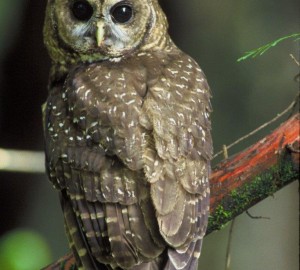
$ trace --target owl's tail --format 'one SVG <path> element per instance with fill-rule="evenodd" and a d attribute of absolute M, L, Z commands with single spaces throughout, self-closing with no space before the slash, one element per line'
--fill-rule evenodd
<path fill-rule="evenodd" d="M 130 269 L 131 270 L 162 270 L 166 262 L 165 258 L 166 256 L 166 252 L 164 252 L 161 256 L 150 262 L 139 264 L 141 265 L 137 265 Z"/>
<path fill-rule="evenodd" d="M 65 191 L 60 194 L 61 204 L 63 209 L 65 221 L 66 233 L 70 243 L 70 247 L 76 260 L 76 270 L 97 270 L 95 269 L 104 270 L 110 270 L 111 268 L 105 265 L 99 263 L 95 261 L 93 257 L 90 253 L 88 249 L 86 249 L 87 245 L 85 237 L 82 233 L 82 231 L 80 228 L 80 224 L 74 213 L 71 203 L 66 197 Z M 78 232 L 78 234 L 74 233 L 71 237 L 71 232 Z M 82 254 L 79 253 L 83 250 Z M 76 239 L 73 238 L 76 237 Z"/>
<path fill-rule="evenodd" d="M 169 249 L 168 252 L 168 261 L 165 267 L 164 266 L 164 270 L 196 270 L 198 267 L 198 261 L 200 254 L 201 250 L 202 242 L 203 239 L 198 239 L 197 241 L 193 242 L 191 242 L 187 249 Z"/>

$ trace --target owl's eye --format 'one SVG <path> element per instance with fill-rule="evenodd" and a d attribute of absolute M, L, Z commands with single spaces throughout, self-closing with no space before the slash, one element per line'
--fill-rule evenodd
<path fill-rule="evenodd" d="M 75 18 L 81 21 L 85 21 L 89 20 L 92 16 L 94 11 L 93 12 L 93 8 L 89 3 L 89 2 L 82 0 L 78 0 L 80 1 L 75 1 L 72 6 L 71 9 Z"/>
<path fill-rule="evenodd" d="M 111 8 L 110 13 L 114 21 L 121 24 L 129 22 L 133 16 L 133 12 L 132 8 L 129 4 L 119 3 L 117 4 Z"/>

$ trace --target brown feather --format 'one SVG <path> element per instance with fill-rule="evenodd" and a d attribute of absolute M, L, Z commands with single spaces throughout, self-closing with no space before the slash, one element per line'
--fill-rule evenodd
<path fill-rule="evenodd" d="M 65 194 L 65 220 L 71 245 L 79 265 L 87 269 L 112 269 L 143 270 L 174 269 L 195 270 L 201 247 L 201 240 L 206 230 L 209 205 L 209 187 L 208 183 L 209 161 L 212 152 L 209 114 L 211 110 L 209 101 L 210 93 L 203 73 L 192 59 L 181 52 L 170 42 L 170 48 L 166 51 L 149 52 L 122 60 L 117 63 L 105 61 L 71 67 L 64 82 L 50 90 L 45 113 L 46 158 L 49 176 L 54 185 Z"/>

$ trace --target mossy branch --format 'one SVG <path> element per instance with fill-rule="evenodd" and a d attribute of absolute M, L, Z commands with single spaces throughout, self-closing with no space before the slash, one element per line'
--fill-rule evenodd
<path fill-rule="evenodd" d="M 299 178 L 299 124 L 300 114 L 298 113 L 282 124 L 272 133 L 240 153 L 218 164 L 213 171 L 210 182 L 211 184 L 211 214 L 208 227 L 207 234 L 213 231 L 222 229 L 228 222 L 254 205 L 264 199 L 270 196 L 283 187 Z M 76 269 L 74 256 L 68 254 L 55 263 L 45 268 L 47 270 L 72 270 Z"/>
<path fill-rule="evenodd" d="M 240 153 L 218 164 L 213 171 L 210 181 L 211 187 L 211 213 L 207 234 L 215 230 L 221 229 L 225 224 L 257 203 L 271 195 L 283 187 L 299 178 L 299 121 L 300 115 L 296 114 L 284 123 L 269 135 L 264 138 Z"/>

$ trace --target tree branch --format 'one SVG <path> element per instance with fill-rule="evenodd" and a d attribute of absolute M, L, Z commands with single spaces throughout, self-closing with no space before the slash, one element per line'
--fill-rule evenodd
<path fill-rule="evenodd" d="M 280 126 L 275 131 L 258 142 L 240 153 L 218 164 L 212 173 L 210 181 L 211 191 L 211 213 L 207 234 L 215 230 L 219 230 L 228 222 L 257 203 L 271 195 L 283 187 L 299 178 L 299 121 L 300 115 L 296 114 Z"/>
<path fill-rule="evenodd" d="M 211 233 L 212 231 L 221 229 L 225 224 L 257 203 L 278 191 L 283 187 L 299 178 L 299 122 L 300 114 L 298 113 L 282 124 L 272 133 L 240 153 L 218 164 L 212 173 L 210 181 L 211 191 L 211 214 L 208 227 L 207 234 Z M 47 270 L 71 270 L 76 269 L 74 258 L 70 253 L 55 263 L 45 268 Z"/>

